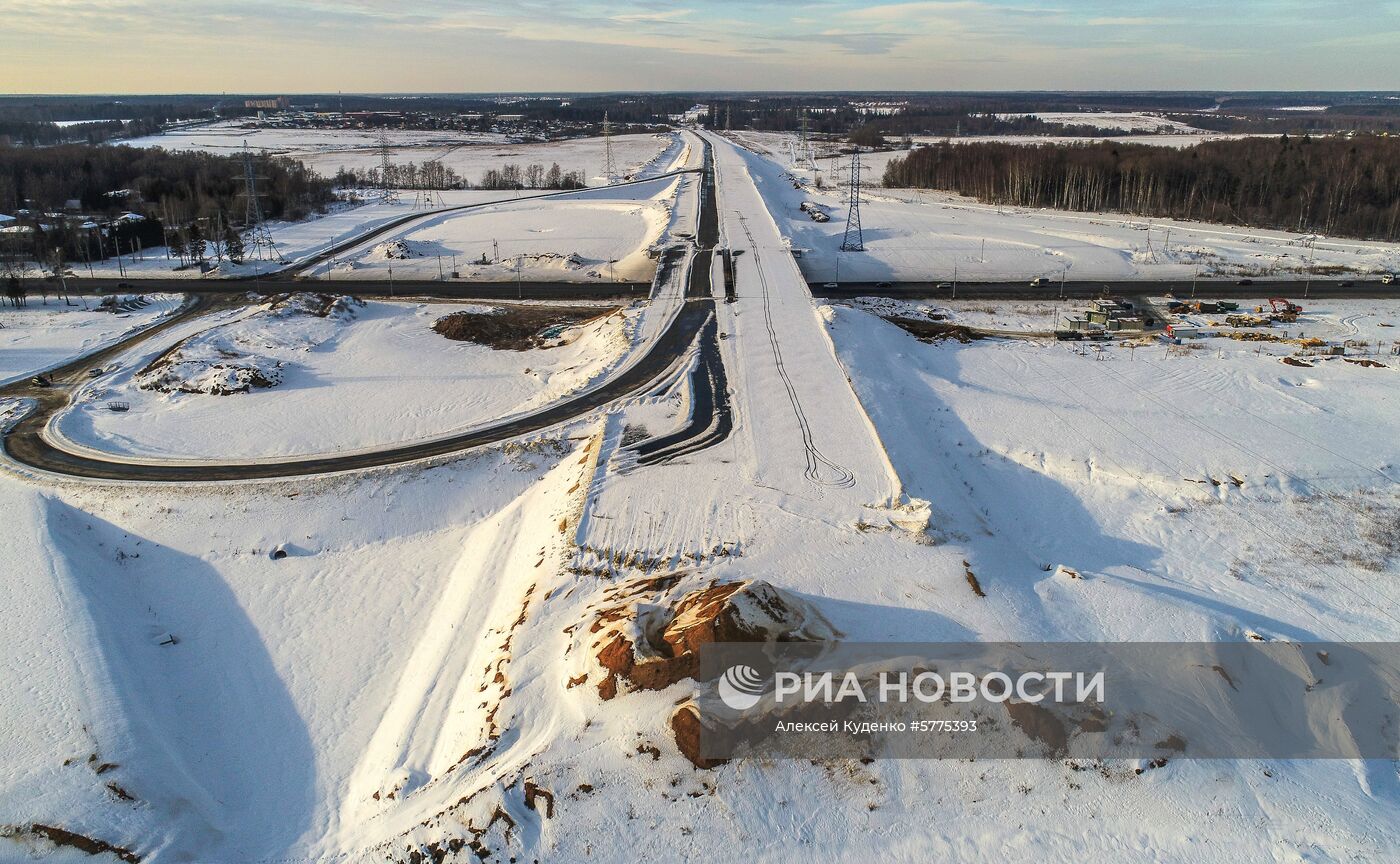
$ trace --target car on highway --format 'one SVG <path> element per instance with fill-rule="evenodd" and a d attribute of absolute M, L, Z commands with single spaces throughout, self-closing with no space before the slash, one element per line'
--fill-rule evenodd
<path fill-rule="evenodd" d="M 939 290 L 949 290 L 953 288 L 952 283 L 946 282 L 939 282 L 936 287 Z"/>
<path fill-rule="evenodd" d="M 1392 284 L 1395 280 L 1395 275 L 1387 273 L 1387 274 L 1382 275 L 1380 280 L 1382 284 Z"/>
<path fill-rule="evenodd" d="M 1247 278 L 1238 280 L 1237 285 L 1244 286 L 1249 286 L 1254 284 L 1253 280 Z"/>
<path fill-rule="evenodd" d="M 827 282 L 829 283 L 824 283 L 823 288 L 826 289 L 835 289 L 839 288 L 839 283 L 833 282 Z"/>
<path fill-rule="evenodd" d="M 1048 277 L 1038 277 L 1030 281 L 1030 287 L 1043 287 L 1049 285 L 1050 281 Z"/>

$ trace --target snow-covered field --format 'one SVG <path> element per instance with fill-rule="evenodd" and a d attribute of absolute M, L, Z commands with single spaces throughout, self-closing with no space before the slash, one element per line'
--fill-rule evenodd
<path fill-rule="evenodd" d="M 1030 116 L 1045 122 L 1070 126 L 1082 126 L 1098 129 L 1167 134 L 1198 134 L 1203 131 L 1188 124 L 1159 115 L 1140 112 L 1040 112 L 1022 115 L 1010 114 L 997 115 L 1004 120 Z"/>
<path fill-rule="evenodd" d="M 178 296 L 146 294 L 144 304 L 127 304 L 131 311 L 112 312 L 99 309 L 96 298 L 77 298 L 70 307 L 60 298 L 50 297 L 46 303 L 39 297 L 30 297 L 26 307 L 0 309 L 0 384 L 9 383 L 118 341 L 127 333 L 148 325 L 177 309 L 181 301 Z"/>
<path fill-rule="evenodd" d="M 830 162 L 820 163 L 825 189 L 816 189 L 813 171 L 794 168 L 780 147 L 766 150 L 786 164 L 764 159 L 755 172 L 765 200 L 794 249 L 802 249 L 801 267 L 811 281 L 950 281 L 954 278 L 983 281 L 1021 281 L 1039 277 L 1096 280 L 1168 279 L 1260 277 L 1306 279 L 1310 269 L 1319 273 L 1335 267 L 1357 275 L 1400 270 L 1400 245 L 1304 235 L 1203 223 L 1132 218 L 1115 215 L 994 207 L 955 195 L 925 190 L 870 188 L 863 197 L 861 210 L 866 252 L 837 254 L 842 244 L 848 206 L 842 202 L 842 190 L 830 186 Z M 800 206 L 812 200 L 831 218 L 827 223 L 816 223 Z M 802 189 L 794 188 L 793 176 L 805 181 Z"/>
<path fill-rule="evenodd" d="M 656 263 L 645 255 L 646 249 L 656 243 L 670 223 L 676 204 L 679 180 L 666 178 L 649 183 L 500 205 L 424 218 L 337 257 L 329 279 L 386 279 L 391 268 L 397 279 L 437 279 L 456 268 L 462 278 L 480 281 L 523 279 L 554 282 L 650 280 Z M 318 268 L 314 275 L 327 277 L 326 268 Z"/>
<path fill-rule="evenodd" d="M 427 216 L 434 210 L 547 197 L 550 202 L 586 200 L 590 193 L 561 196 L 546 190 L 491 190 L 469 189 L 440 191 L 430 210 L 413 190 L 403 190 L 395 203 L 382 203 L 374 190 L 363 192 L 361 204 L 337 206 L 332 212 L 295 223 L 270 222 L 268 226 L 283 262 L 251 258 L 239 266 L 224 262 L 210 276 L 243 276 L 270 271 L 301 262 L 329 248 L 392 221 L 420 212 Z M 698 164 L 699 150 L 683 132 L 654 136 L 619 136 L 614 142 L 614 157 L 619 170 L 626 176 L 643 179 Z M 568 155 L 601 155 L 602 139 L 578 139 L 551 143 L 511 145 L 504 150 L 493 147 L 489 157 L 465 144 L 448 148 L 455 152 L 471 151 L 460 159 L 478 159 L 481 171 L 506 164 L 492 160 L 505 157 L 522 165 L 538 162 L 546 165 Z M 146 250 L 139 260 L 131 257 L 94 264 L 94 275 L 101 277 L 165 277 L 202 278 L 197 268 L 176 269 L 179 263 L 167 257 L 164 249 Z M 517 237 L 534 254 L 548 253 L 564 257 L 574 250 L 534 241 L 570 222 L 568 215 L 552 213 L 549 205 L 541 204 L 532 209 L 543 222 L 531 236 Z M 490 248 L 492 239 L 501 239 L 493 220 L 487 225 L 482 218 L 471 223 L 474 236 L 460 238 L 458 245 L 471 246 L 471 258 Z M 218 150 L 218 145 L 204 145 L 203 131 L 186 140 L 185 132 L 139 140 L 142 145 Z M 359 152 L 333 147 L 337 137 L 322 134 L 304 142 L 310 148 L 298 159 Z M 602 192 L 604 196 L 629 201 L 655 197 L 666 198 L 665 187 L 646 186 Z M 596 259 L 604 261 L 639 253 L 648 241 L 645 229 L 634 245 L 614 250 L 615 243 L 605 243 Z M 510 234 L 519 234 L 519 225 L 508 218 L 502 221 Z M 591 186 L 603 185 L 607 179 L 601 175 L 589 179 Z M 410 151 L 417 162 L 426 154 L 418 149 Z M 226 135 L 209 133 L 211 141 L 223 141 Z M 432 279 L 438 276 L 435 256 L 430 270 Z M 638 261 L 632 269 L 643 273 L 646 268 Z M 336 168 L 319 165 L 319 169 L 333 173 Z M 465 174 L 468 179 L 477 180 L 480 173 Z M 514 278 L 514 270 L 500 278 Z M 647 231 L 655 220 L 648 217 Z M 502 255 L 518 254 L 502 249 Z M 601 257 L 613 251 L 620 255 Z M 376 151 L 373 164 L 379 164 Z M 628 237 L 636 233 L 624 230 Z"/>
<path fill-rule="evenodd" d="M 263 307 L 193 335 L 146 344 L 111 373 L 87 385 L 73 408 L 56 420 L 54 433 L 78 446 L 126 456 L 219 459 L 253 459 L 350 451 L 436 437 L 539 407 L 585 387 L 616 366 L 628 348 L 633 316 L 616 313 L 561 330 L 551 347 L 515 352 L 449 339 L 431 330 L 435 321 L 458 310 L 490 311 L 491 307 L 442 303 L 342 302 L 325 318 L 308 312 L 314 301 Z M 142 373 L 153 360 L 178 342 L 181 350 L 163 374 Z M 106 409 L 110 401 L 127 401 L 131 410 L 119 414 Z M 252 376 L 273 386 L 247 386 Z M 247 391 L 216 395 L 232 388 Z"/>
<path fill-rule="evenodd" d="M 563 171 L 583 171 L 590 185 L 604 185 L 605 150 L 602 137 L 521 143 L 499 134 L 446 131 L 387 130 L 394 163 L 438 161 L 472 183 L 478 182 L 485 171 L 513 163 L 520 165 L 558 163 Z M 245 142 L 252 152 L 294 158 L 328 177 L 341 168 L 361 170 L 380 166 L 379 133 L 374 130 L 277 129 L 246 129 L 242 121 L 224 121 L 187 130 L 180 130 L 128 141 L 131 146 L 204 151 L 226 155 L 241 151 Z M 614 136 L 611 144 L 618 171 L 629 174 L 652 162 L 672 145 L 678 135 L 631 134 Z"/>
<path fill-rule="evenodd" d="M 1100 345 L 1097 350 L 1041 340 L 923 343 L 864 308 L 814 303 L 784 242 L 792 217 L 764 212 L 790 185 L 775 166 L 714 137 L 723 242 L 736 252 L 737 300 L 715 306 L 735 425 L 727 439 L 668 463 L 641 465 L 627 443 L 679 429 L 689 418 L 688 359 L 647 392 L 550 431 L 432 463 L 294 481 L 133 486 L 0 473 L 7 571 L 0 694 L 0 854 L 70 861 L 32 826 L 52 824 L 162 862 L 723 860 L 1129 862 L 1384 862 L 1400 857 L 1400 781 L 1393 761 L 891 760 L 836 762 L 745 760 L 700 770 L 682 755 L 670 719 L 694 682 L 609 691 L 598 640 L 614 625 L 635 636 L 683 593 L 761 577 L 853 640 L 1243 641 L 1253 639 L 1396 641 L 1400 529 L 1395 390 L 1400 357 L 1283 360 L 1296 347 L 1208 338 L 1191 347 Z M 484 357 L 425 330 L 445 306 L 375 303 L 329 318 L 222 311 L 202 347 L 284 362 L 278 387 L 231 397 L 125 391 L 133 410 L 111 423 L 138 426 L 139 436 L 101 442 L 131 451 L 219 455 L 361 446 L 497 412 L 540 391 L 521 354 Z M 1400 320 L 1392 301 L 1327 301 L 1303 313 L 1308 334 L 1380 343 Z M 610 323 L 551 354 L 551 374 L 572 382 L 615 345 Z M 1023 329 L 1045 313 L 1037 304 L 937 304 L 964 322 Z M 118 388 L 144 365 L 135 356 L 90 389 Z M 142 357 L 208 327 L 188 321 Z"/>

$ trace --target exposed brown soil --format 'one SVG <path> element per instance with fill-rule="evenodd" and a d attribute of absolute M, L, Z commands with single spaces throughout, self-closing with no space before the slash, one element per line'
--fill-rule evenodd
<path fill-rule="evenodd" d="M 617 307 L 597 308 L 522 306 L 518 307 L 504 307 L 492 312 L 480 313 L 468 311 L 459 311 L 438 319 L 431 329 L 449 339 L 484 345 L 500 350 L 522 351 L 551 346 L 553 339 L 544 335 L 555 328 L 573 326 L 608 316 L 617 311 Z"/>
<path fill-rule="evenodd" d="M 890 316 L 887 320 L 905 330 L 924 342 L 934 342 L 946 339 L 955 339 L 964 344 L 981 338 L 981 336 L 966 326 L 937 321 Z"/>
<path fill-rule="evenodd" d="M 963 565 L 965 569 L 965 577 L 970 587 L 976 596 L 980 598 L 985 598 L 986 596 L 980 582 L 967 561 L 963 561 Z"/>
<path fill-rule="evenodd" d="M 1389 368 L 1384 364 L 1373 360 L 1363 359 L 1342 358 L 1348 363 L 1361 366 L 1368 368 Z"/>
<path fill-rule="evenodd" d="M 1062 757 L 1068 752 L 1068 735 L 1064 723 L 1053 711 L 1040 705 L 1027 702 L 1006 702 L 1005 707 L 1013 723 L 1029 737 L 1045 745 L 1051 756 Z"/>
<path fill-rule="evenodd" d="M 1313 364 L 1291 357 L 1284 357 L 1281 362 L 1287 365 L 1298 367 L 1312 368 Z"/>
<path fill-rule="evenodd" d="M 594 655 L 609 675 L 598 685 L 601 698 L 612 699 L 625 687 L 629 690 L 662 690 L 676 682 L 699 675 L 699 648 L 712 643 L 810 641 L 836 632 L 818 613 L 764 581 L 754 580 L 714 585 L 688 593 L 664 609 L 651 609 L 641 621 L 641 604 L 626 604 L 601 611 L 591 630 L 602 634 L 594 644 Z M 645 645 L 635 645 L 630 634 L 641 631 L 647 639 Z"/>
<path fill-rule="evenodd" d="M 106 841 L 86 836 L 58 827 L 38 823 L 34 823 L 27 827 L 12 827 L 2 830 L 0 834 L 9 836 L 22 835 L 44 839 L 56 846 L 73 848 L 92 856 L 108 853 L 129 864 L 139 864 L 141 857 L 127 849 L 115 845 Z"/>
<path fill-rule="evenodd" d="M 542 801 L 544 805 L 544 815 L 548 818 L 553 818 L 554 814 L 555 797 L 553 793 L 536 785 L 533 781 L 528 780 L 524 781 L 524 797 L 525 805 L 530 809 L 538 812 L 541 809 L 537 805 L 537 800 Z"/>
<path fill-rule="evenodd" d="M 600 698 L 608 701 L 627 691 L 662 690 L 684 679 L 699 677 L 699 651 L 704 645 L 720 643 L 831 641 L 841 635 L 815 608 L 761 580 L 711 584 L 678 596 L 674 593 L 684 573 L 635 580 L 612 589 L 606 597 L 611 605 L 599 610 L 589 632 L 596 634 L 591 650 L 606 674 L 597 685 Z M 700 717 L 689 701 L 676 710 L 669 720 L 679 751 L 698 768 L 708 768 L 720 763 L 702 758 L 699 753 Z M 658 759 L 661 753 L 652 745 L 638 748 Z"/>

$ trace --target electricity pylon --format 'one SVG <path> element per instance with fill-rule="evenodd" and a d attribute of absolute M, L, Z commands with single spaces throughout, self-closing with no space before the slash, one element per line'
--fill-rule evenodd
<path fill-rule="evenodd" d="M 852 156 L 850 171 L 850 201 L 847 222 L 841 250 L 851 252 L 864 252 L 864 248 L 860 212 L 860 182 L 861 170 L 860 153 L 858 149 Z"/>
<path fill-rule="evenodd" d="M 252 248 L 252 257 L 257 260 L 268 260 L 278 263 L 285 263 L 285 259 L 277 249 L 270 230 L 265 224 L 262 213 L 256 184 L 258 179 L 255 174 L 251 154 L 245 140 L 243 150 L 243 159 L 246 203 L 245 218 L 245 229 L 248 234 L 248 243 Z"/>

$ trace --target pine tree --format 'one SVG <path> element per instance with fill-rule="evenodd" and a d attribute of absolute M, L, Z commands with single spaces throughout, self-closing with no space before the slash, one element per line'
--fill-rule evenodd
<path fill-rule="evenodd" d="M 238 231 L 229 225 L 225 230 L 224 245 L 228 259 L 235 264 L 243 263 L 245 252 L 244 242 Z"/>

